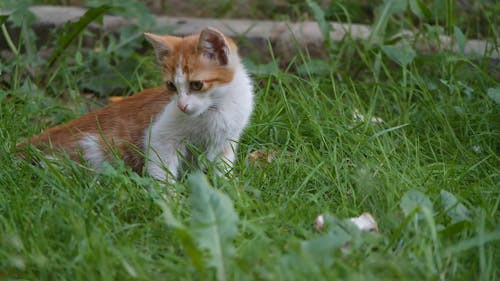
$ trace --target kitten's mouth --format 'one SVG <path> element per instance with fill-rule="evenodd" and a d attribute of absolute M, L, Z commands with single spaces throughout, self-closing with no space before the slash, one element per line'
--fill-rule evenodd
<path fill-rule="evenodd" d="M 216 106 L 218 105 L 210 105 L 206 110 L 202 111 L 190 111 L 188 108 L 185 112 L 184 110 L 183 113 L 189 116 L 198 117 L 199 117 L 211 112 L 216 112 L 220 109 Z"/>
<path fill-rule="evenodd" d="M 208 111 L 218 111 L 218 109 L 217 105 L 211 105 L 208 109 Z"/>

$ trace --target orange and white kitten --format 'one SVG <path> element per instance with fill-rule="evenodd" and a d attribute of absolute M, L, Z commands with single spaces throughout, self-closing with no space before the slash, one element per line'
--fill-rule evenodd
<path fill-rule="evenodd" d="M 252 83 L 240 60 L 235 43 L 216 29 L 206 28 L 198 35 L 183 37 L 165 36 L 145 33 L 145 37 L 153 46 L 161 69 L 165 87 L 149 89 L 103 108 L 87 114 L 68 123 L 49 129 L 31 138 L 30 143 L 46 151 L 63 150 L 76 160 L 86 159 L 94 168 L 100 168 L 103 162 L 111 159 L 113 150 L 117 152 L 132 169 L 140 173 L 144 166 L 150 175 L 159 180 L 171 180 L 178 177 L 182 159 L 195 160 L 188 147 L 193 146 L 204 153 L 208 160 L 232 165 L 235 159 L 235 152 L 240 135 L 247 124 L 253 109 L 253 90 Z"/>

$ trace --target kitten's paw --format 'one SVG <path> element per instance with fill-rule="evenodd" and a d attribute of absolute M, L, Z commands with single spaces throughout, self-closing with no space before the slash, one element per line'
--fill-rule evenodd
<path fill-rule="evenodd" d="M 178 198 L 178 195 L 175 189 L 173 188 L 166 188 L 162 195 L 161 195 L 164 200 L 168 202 L 172 200 L 174 200 Z"/>
<path fill-rule="evenodd" d="M 168 202 L 178 197 L 177 193 L 178 193 L 175 186 L 175 181 L 170 181 L 168 182 L 155 180 L 155 182 L 147 186 L 147 188 L 150 192 L 154 193 L 156 197 L 160 197 L 166 201 Z"/>

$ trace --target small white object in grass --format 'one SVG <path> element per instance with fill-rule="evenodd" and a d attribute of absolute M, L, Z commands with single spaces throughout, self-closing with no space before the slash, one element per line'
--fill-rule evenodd
<path fill-rule="evenodd" d="M 350 218 L 350 221 L 356 225 L 361 231 L 373 231 L 378 232 L 378 227 L 377 223 L 373 217 L 370 213 L 364 213 L 358 217 L 356 217 Z"/>
<path fill-rule="evenodd" d="M 277 151 L 273 150 L 265 150 L 261 149 L 261 150 L 254 151 L 248 154 L 248 158 L 252 164 L 269 164 L 273 162 L 276 158 L 277 154 Z"/>
<path fill-rule="evenodd" d="M 382 118 L 378 117 L 374 116 L 376 117 L 372 117 L 371 120 L 372 123 L 383 123 L 383 122 Z"/>
<path fill-rule="evenodd" d="M 363 122 L 365 118 L 364 119 L 364 115 L 362 115 L 359 111 L 359 109 L 355 108 L 353 114 L 354 121 L 355 120 Z"/>
<path fill-rule="evenodd" d="M 316 231 L 320 232 L 320 230 L 321 232 L 324 226 L 324 219 L 323 215 L 318 215 L 315 220 L 315 227 Z"/>
<path fill-rule="evenodd" d="M 482 150 L 481 146 L 477 145 L 474 145 L 472 148 L 474 152 L 478 153 L 482 152 Z"/>
<path fill-rule="evenodd" d="M 360 113 L 359 109 L 355 108 L 353 112 L 353 117 L 355 121 L 365 122 L 365 117 L 364 115 Z M 382 123 L 384 122 L 382 118 L 375 116 L 370 119 L 370 121 L 373 123 L 378 123 L 376 124 Z"/>
<path fill-rule="evenodd" d="M 366 213 L 364 213 L 358 217 L 349 218 L 350 221 L 355 225 L 356 225 L 359 230 L 368 232 L 371 231 L 378 232 L 378 224 L 370 213 L 364 212 Z M 324 216 L 321 214 L 315 218 L 314 225 L 316 231 L 320 232 L 323 230 L 324 226 Z"/>

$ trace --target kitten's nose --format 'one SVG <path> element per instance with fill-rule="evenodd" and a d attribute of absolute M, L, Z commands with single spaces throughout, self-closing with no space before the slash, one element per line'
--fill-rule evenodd
<path fill-rule="evenodd" d="M 186 112 L 188 105 L 186 104 L 178 103 L 177 105 L 179 109 L 183 112 Z"/>

